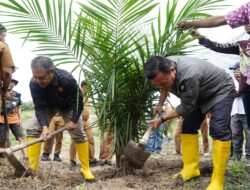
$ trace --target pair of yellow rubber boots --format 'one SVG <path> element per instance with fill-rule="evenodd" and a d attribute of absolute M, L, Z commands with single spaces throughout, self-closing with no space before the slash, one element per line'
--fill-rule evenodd
<path fill-rule="evenodd" d="M 86 142 L 82 142 L 84 143 L 80 143 L 76 144 L 77 154 L 78 152 L 78 157 L 82 165 L 82 167 L 80 170 L 80 171 L 83 175 L 83 177 L 87 180 L 92 180 L 94 179 L 94 175 L 91 173 L 89 165 L 89 158 L 88 147 L 88 143 Z M 39 166 L 39 162 L 41 146 L 41 143 L 37 143 L 37 144 L 32 145 L 27 148 L 28 154 L 28 159 L 30 168 L 34 170 L 38 170 Z M 37 138 L 28 137 L 27 140 L 29 142 L 36 139 Z"/>
<path fill-rule="evenodd" d="M 179 173 L 182 177 L 184 181 L 186 181 L 194 177 L 200 176 L 199 163 L 199 143 L 198 134 L 182 134 L 181 137 L 181 141 L 183 160 L 183 168 L 181 172 Z M 207 190 L 223 190 L 224 186 L 224 175 L 226 170 L 227 162 L 228 159 L 230 154 L 231 146 L 231 141 L 225 141 L 213 140 L 212 156 L 213 166 L 214 167 L 210 183 L 208 187 L 207 186 Z"/>

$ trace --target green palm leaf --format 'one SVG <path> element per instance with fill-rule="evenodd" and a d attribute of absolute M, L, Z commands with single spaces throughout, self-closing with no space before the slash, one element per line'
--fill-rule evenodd
<path fill-rule="evenodd" d="M 81 57 L 79 51 L 83 56 L 83 46 L 77 44 L 77 38 L 73 40 L 73 45 L 72 43 L 73 35 L 76 29 L 73 24 L 74 24 L 72 17 L 73 10 L 72 9 L 73 0 L 69 1 L 63 0 L 54 0 L 50 1 L 48 0 L 42 1 L 37 0 L 23 1 L 9 0 L 8 3 L 4 3 L 0 2 L 0 6 L 5 8 L 6 11 L 1 11 L 0 15 L 3 16 L 13 17 L 12 18 L 16 17 L 19 19 L 10 19 L 4 23 L 8 29 L 12 33 L 17 34 L 26 41 L 33 41 L 38 43 L 37 47 L 33 50 L 38 53 L 44 55 L 48 55 L 56 59 L 58 64 L 74 63 L 78 65 L 80 63 Z"/>
<path fill-rule="evenodd" d="M 164 55 L 164 56 L 180 54 L 184 54 L 187 52 L 189 47 L 188 43 L 196 39 L 189 37 L 190 32 L 183 33 L 177 30 L 176 28 L 179 23 L 184 20 L 204 18 L 210 16 L 207 11 L 218 9 L 223 5 L 221 3 L 225 0 L 189 0 L 181 6 L 178 0 L 168 0 L 166 4 L 165 13 L 161 14 L 161 9 L 159 12 L 157 21 L 157 27 L 155 27 L 156 24 L 154 23 L 151 24 L 151 35 L 145 35 L 144 40 L 141 44 L 145 44 L 148 50 L 145 55 L 140 52 L 141 59 L 146 60 L 144 59 L 152 55 Z M 163 25 L 162 20 L 166 21 Z M 177 14 L 177 8 L 180 9 Z M 165 18 L 162 18 L 162 15 L 165 15 Z"/>
<path fill-rule="evenodd" d="M 91 35 L 92 39 L 92 45 L 90 42 L 90 60 L 86 65 L 90 70 L 85 72 L 93 88 L 99 96 L 103 97 L 98 115 L 100 120 L 100 129 L 104 130 L 111 129 L 117 138 L 115 146 L 116 153 L 120 154 L 129 139 L 137 139 L 145 128 L 140 121 L 146 120 L 144 114 L 148 107 L 147 102 L 153 91 L 148 87 L 142 72 L 141 66 L 135 57 L 137 50 L 136 42 L 143 37 L 138 26 L 146 24 L 148 20 L 141 19 L 157 6 L 152 0 L 120 1 L 108 1 L 107 5 L 99 1 L 95 0 L 91 2 L 91 6 L 81 4 L 82 10 L 85 14 L 83 19 L 90 33 L 93 31 L 99 31 L 95 35 Z M 102 81 L 101 83 L 95 84 L 96 81 Z M 85 21 L 88 17 L 91 21 Z M 86 24 L 91 22 L 91 25 Z"/>
<path fill-rule="evenodd" d="M 126 143 L 131 139 L 138 140 L 145 130 L 145 115 L 151 115 L 153 104 L 158 98 L 155 93 L 157 89 L 153 88 L 144 77 L 143 72 L 142 65 L 148 57 L 154 54 L 163 56 L 179 54 L 185 54 L 189 52 L 189 43 L 194 39 L 189 37 L 189 32 L 183 33 L 175 29 L 177 24 L 182 21 L 188 19 L 203 18 L 209 16 L 208 11 L 219 8 L 220 3 L 224 0 L 189 0 L 185 3 L 175 0 L 170 0 L 166 1 L 166 10 L 161 10 L 155 0 L 90 0 L 88 4 L 79 3 L 80 9 L 75 15 L 72 10 L 73 4 L 73 0 L 69 1 L 63 0 L 32 0 L 26 1 L 8 0 L 7 3 L 0 2 L 0 16 L 7 18 L 5 24 L 10 32 L 20 35 L 25 41 L 34 41 L 38 43 L 37 47 L 34 51 L 42 54 L 51 56 L 58 65 L 63 64 L 71 64 L 74 70 L 80 70 L 80 75 L 84 74 L 90 85 L 89 95 L 93 105 L 95 106 L 99 121 L 98 125 L 102 131 L 112 130 L 116 136 L 115 151 L 117 155 L 121 154 Z M 153 10 L 157 12 L 157 19 L 149 16 Z M 147 27 L 151 27 L 148 33 L 143 31 L 147 31 Z M 182 3 L 180 11 L 178 9 Z"/>

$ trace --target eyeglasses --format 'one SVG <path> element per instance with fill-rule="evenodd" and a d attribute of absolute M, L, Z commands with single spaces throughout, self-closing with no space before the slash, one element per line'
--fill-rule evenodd
<path fill-rule="evenodd" d="M 50 75 L 51 72 L 47 72 L 44 76 L 38 76 L 40 77 L 34 76 L 35 79 L 39 81 L 43 81 L 47 79 L 46 78 Z"/>

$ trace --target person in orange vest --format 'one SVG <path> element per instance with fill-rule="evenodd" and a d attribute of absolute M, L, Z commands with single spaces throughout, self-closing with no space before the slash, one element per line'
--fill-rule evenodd
<path fill-rule="evenodd" d="M 25 142 L 25 138 L 24 134 L 22 130 L 21 119 L 21 94 L 16 91 L 12 90 L 18 83 L 17 79 L 12 78 L 8 89 L 6 105 L 8 120 L 9 128 L 12 132 L 15 137 L 19 142 L 19 144 L 23 143 Z M 4 117 L 3 112 L 2 110 L 0 117 L 0 142 L 7 142 L 6 135 L 4 134 L 8 133 L 7 129 L 4 123 Z M 21 149 L 23 155 L 23 159 L 27 161 L 27 152 L 26 148 L 22 148 L 24 149 Z"/>

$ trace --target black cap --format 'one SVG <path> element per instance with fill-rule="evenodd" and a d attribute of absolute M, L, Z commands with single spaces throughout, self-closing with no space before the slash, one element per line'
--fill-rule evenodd
<path fill-rule="evenodd" d="M 0 32 L 6 32 L 7 31 L 5 27 L 0 23 Z"/>

